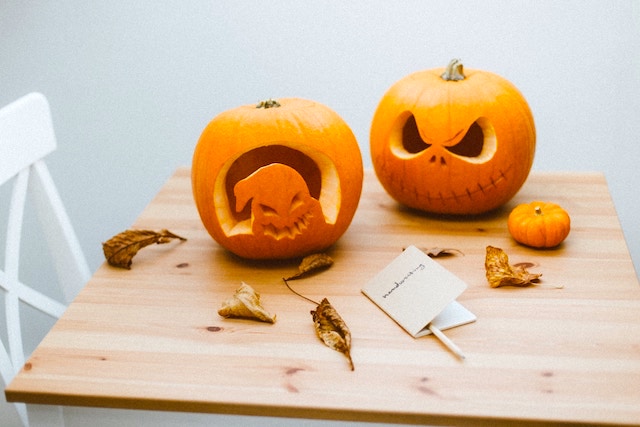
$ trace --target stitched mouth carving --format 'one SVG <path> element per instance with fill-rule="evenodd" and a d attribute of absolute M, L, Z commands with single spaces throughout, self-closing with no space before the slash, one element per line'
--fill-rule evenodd
<path fill-rule="evenodd" d="M 447 202 L 459 203 L 464 200 L 473 200 L 475 195 L 480 194 L 485 195 L 490 192 L 499 189 L 499 186 L 507 180 L 505 171 L 500 170 L 497 175 L 490 177 L 488 182 L 481 183 L 477 183 L 476 186 L 467 187 L 461 192 L 452 191 L 444 194 L 440 191 L 436 193 L 427 192 L 426 194 L 422 194 L 416 187 L 408 191 L 414 193 L 419 197 L 430 201 L 437 200 Z"/>

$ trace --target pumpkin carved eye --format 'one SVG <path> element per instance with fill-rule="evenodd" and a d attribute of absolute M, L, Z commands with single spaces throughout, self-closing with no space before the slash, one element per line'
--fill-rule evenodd
<path fill-rule="evenodd" d="M 473 122 L 460 141 L 453 145 L 446 145 L 442 144 L 447 151 L 454 155 L 459 156 L 472 163 L 481 163 L 490 159 L 496 151 L 496 143 L 495 132 L 489 121 L 485 118 L 480 118 Z M 421 136 L 414 116 L 410 113 L 402 127 L 401 136 L 401 144 L 404 151 L 410 155 L 414 155 L 422 152 L 434 145 L 425 141 Z M 451 139 L 456 139 L 461 131 Z"/>
<path fill-rule="evenodd" d="M 453 146 L 444 147 L 449 151 L 454 154 L 466 157 L 478 157 L 482 152 L 484 144 L 484 134 L 481 127 L 475 121 L 470 127 L 459 143 Z"/>
<path fill-rule="evenodd" d="M 431 146 L 431 144 L 426 143 L 422 138 L 419 133 L 415 117 L 411 114 L 406 121 L 402 129 L 402 146 L 408 153 L 415 154 L 425 150 Z"/>
<path fill-rule="evenodd" d="M 278 217 L 279 215 L 277 211 L 273 208 L 265 204 L 259 204 L 260 209 L 262 212 L 264 216 Z"/>
<path fill-rule="evenodd" d="M 497 148 L 497 140 L 495 130 L 492 124 L 487 118 L 482 117 L 473 122 L 461 140 L 456 145 L 444 147 L 451 153 L 463 158 L 468 162 L 477 164 L 486 162 L 492 158 L 496 152 Z"/>
<path fill-rule="evenodd" d="M 304 200 L 301 193 L 297 193 L 293 198 L 290 204 L 290 212 L 292 212 L 304 205 Z"/>

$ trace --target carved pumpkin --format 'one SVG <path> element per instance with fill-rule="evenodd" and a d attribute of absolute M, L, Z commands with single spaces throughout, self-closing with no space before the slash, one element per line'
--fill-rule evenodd
<path fill-rule="evenodd" d="M 518 242 L 525 245 L 537 248 L 550 248 L 558 245 L 565 240 L 570 231 L 570 217 L 566 211 L 557 204 L 547 202 L 536 201 L 529 203 L 521 204 L 515 207 L 511 212 L 507 220 L 508 229 L 513 238 Z"/>
<path fill-rule="evenodd" d="M 526 101 L 516 87 L 503 78 L 485 71 L 464 70 L 459 60 L 453 60 L 446 69 L 432 69 L 412 74 L 398 81 L 384 95 L 373 117 L 370 138 L 372 162 L 378 178 L 387 192 L 400 203 L 423 211 L 447 214 L 476 214 L 488 211 L 502 205 L 515 195 L 527 178 L 533 161 L 535 149 L 535 129 L 532 114 Z"/>
<path fill-rule="evenodd" d="M 356 140 L 348 125 L 332 110 L 321 104 L 308 100 L 290 98 L 277 101 L 270 100 L 257 105 L 245 105 L 222 113 L 213 119 L 204 130 L 195 149 L 192 164 L 192 189 L 201 220 L 209 233 L 219 244 L 241 257 L 253 259 L 276 259 L 296 257 L 328 248 L 346 231 L 356 210 L 362 189 L 363 173 L 362 157 Z"/>

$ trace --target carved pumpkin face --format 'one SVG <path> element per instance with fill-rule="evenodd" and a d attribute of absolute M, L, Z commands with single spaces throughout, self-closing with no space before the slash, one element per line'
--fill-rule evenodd
<path fill-rule="evenodd" d="M 428 212 L 450 214 L 475 214 L 485 212 L 502 205 L 516 194 L 528 176 L 535 152 L 535 129 L 532 114 L 524 98 L 512 84 L 497 75 L 483 71 L 467 70 L 463 75 L 461 63 L 453 61 L 447 69 L 433 69 L 412 74 L 395 83 L 383 97 L 373 118 L 370 138 L 372 162 L 378 178 L 388 193 L 402 204 Z"/>
<path fill-rule="evenodd" d="M 244 179 L 238 182 L 234 187 L 234 193 L 236 197 L 236 212 L 241 212 L 251 200 L 251 232 L 254 236 L 259 235 L 270 236 L 277 240 L 284 239 L 294 239 L 299 235 L 304 234 L 309 227 L 318 223 L 318 227 L 326 224 L 319 201 L 311 196 L 307 185 L 303 178 L 295 169 L 280 163 L 273 163 L 259 169 Z"/>
<path fill-rule="evenodd" d="M 194 152 L 192 168 L 192 183 L 194 198 L 202 221 L 209 234 L 222 246 L 244 258 L 259 259 L 291 258 L 322 250 L 336 242 L 349 226 L 358 204 L 362 188 L 363 171 L 361 154 L 353 133 L 342 119 L 327 106 L 295 97 L 253 105 L 246 105 L 222 113 L 212 120 L 204 130 Z"/>

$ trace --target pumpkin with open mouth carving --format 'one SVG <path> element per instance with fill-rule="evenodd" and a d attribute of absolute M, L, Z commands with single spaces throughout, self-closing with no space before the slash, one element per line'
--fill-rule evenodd
<path fill-rule="evenodd" d="M 201 220 L 211 236 L 222 246 L 239 256 L 251 259 L 280 259 L 297 257 L 323 250 L 335 243 L 348 228 L 357 208 L 362 189 L 363 173 L 362 157 L 356 140 L 351 130 L 338 114 L 320 103 L 298 98 L 285 98 L 237 107 L 219 114 L 205 128 L 195 148 L 192 164 L 192 190 Z"/>
<path fill-rule="evenodd" d="M 377 177 L 387 192 L 399 202 L 412 208 L 439 214 L 479 214 L 501 206 L 516 194 L 527 178 L 533 162 L 536 138 L 533 116 L 525 99 L 515 86 L 500 76 L 484 71 L 464 69 L 460 60 L 452 60 L 448 67 L 417 72 L 397 81 L 384 95 L 373 117 L 370 135 L 370 145 L 372 161 Z"/>

